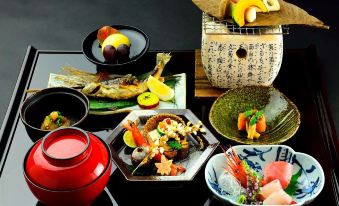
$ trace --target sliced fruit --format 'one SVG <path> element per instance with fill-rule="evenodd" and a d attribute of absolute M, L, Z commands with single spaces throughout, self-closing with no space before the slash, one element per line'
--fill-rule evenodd
<path fill-rule="evenodd" d="M 130 46 L 129 46 L 125 44 L 120 44 L 122 45 L 118 46 L 117 51 L 118 61 L 121 62 L 125 62 L 129 60 L 130 50 Z"/>
<path fill-rule="evenodd" d="M 159 100 L 158 96 L 150 92 L 145 92 L 141 94 L 137 97 L 137 100 L 138 104 L 141 108 L 148 109 L 154 108 L 159 105 Z"/>
<path fill-rule="evenodd" d="M 279 180 L 283 189 L 287 188 L 288 184 L 289 185 L 292 175 L 293 169 L 293 165 L 287 162 L 281 161 L 275 161 L 277 162 L 272 162 L 265 165 L 264 172 L 264 180 L 267 184 L 268 183 L 274 180 Z"/>
<path fill-rule="evenodd" d="M 105 46 L 110 45 L 112 45 L 116 50 L 120 45 L 124 44 L 128 46 L 130 46 L 131 45 L 129 40 L 128 37 L 120 33 L 110 34 L 103 42 L 102 45 L 102 53 Z"/>
<path fill-rule="evenodd" d="M 150 91 L 159 97 L 160 100 L 164 101 L 168 101 L 173 99 L 174 95 L 174 90 L 162 82 L 152 76 L 150 76 L 147 81 L 147 85 Z"/>
<path fill-rule="evenodd" d="M 115 63 L 117 60 L 117 53 L 115 48 L 111 45 L 106 45 L 103 50 L 103 55 L 106 61 L 110 62 L 111 63 Z"/>
<path fill-rule="evenodd" d="M 136 148 L 137 146 L 132 135 L 132 134 L 128 129 L 123 135 L 123 139 L 125 144 L 129 147 L 132 148 Z"/>
<path fill-rule="evenodd" d="M 157 125 L 157 130 L 160 135 L 164 135 L 166 133 L 164 131 L 166 127 L 166 124 L 163 122 L 159 122 L 158 127 Z"/>
<path fill-rule="evenodd" d="M 109 26 L 105 26 L 103 27 L 98 30 L 97 37 L 99 43 L 101 46 L 103 42 L 109 35 L 113 34 L 118 33 L 120 32 L 116 29 Z"/>
<path fill-rule="evenodd" d="M 262 0 L 240 0 L 236 3 L 230 2 L 231 9 L 232 13 L 232 18 L 235 23 L 240 27 L 241 27 L 245 25 L 245 14 L 246 10 L 250 7 L 257 7 L 263 12 L 268 12 L 268 11 L 265 5 Z"/>

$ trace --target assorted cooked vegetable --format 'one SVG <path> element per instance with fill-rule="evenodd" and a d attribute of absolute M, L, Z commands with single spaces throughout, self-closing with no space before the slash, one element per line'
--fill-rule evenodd
<path fill-rule="evenodd" d="M 225 152 L 226 160 L 226 169 L 220 176 L 218 180 L 221 189 L 227 193 L 238 197 L 236 202 L 243 204 L 254 205 L 286 205 L 295 204 L 295 202 L 291 196 L 295 194 L 297 180 L 301 173 L 300 171 L 294 175 L 292 175 L 293 171 L 293 165 L 287 162 L 280 161 L 276 161 L 266 164 L 264 168 L 264 173 L 262 177 L 253 169 L 249 165 L 246 160 L 241 160 L 232 147 L 229 153 Z"/>
<path fill-rule="evenodd" d="M 69 127 L 70 125 L 70 120 L 61 114 L 61 112 L 55 111 L 54 111 L 47 115 L 41 125 L 41 129 L 44 130 L 52 130 L 56 129 L 60 127 Z"/>
<path fill-rule="evenodd" d="M 239 131 L 246 131 L 247 133 L 247 138 L 251 139 L 255 138 L 259 138 L 261 133 L 265 132 L 267 127 L 266 122 L 265 116 L 262 110 L 258 111 L 257 109 L 251 109 L 239 114 L 238 117 L 238 121 L 237 125 Z"/>
<path fill-rule="evenodd" d="M 199 132 L 203 132 L 206 130 L 202 126 L 201 121 L 194 125 L 190 122 L 185 123 L 180 117 L 172 114 L 159 114 L 149 118 L 143 128 L 143 133 L 139 130 L 136 123 L 132 121 L 129 121 L 123 125 L 127 130 L 123 136 L 125 144 L 129 147 L 134 149 L 131 155 L 131 161 L 134 167 L 133 173 L 137 170 L 144 170 L 153 171 L 153 174 L 159 175 L 174 176 L 179 175 L 187 170 L 182 166 L 175 163 L 176 162 L 187 158 L 189 154 L 190 144 L 187 138 L 188 134 L 196 134 Z"/>

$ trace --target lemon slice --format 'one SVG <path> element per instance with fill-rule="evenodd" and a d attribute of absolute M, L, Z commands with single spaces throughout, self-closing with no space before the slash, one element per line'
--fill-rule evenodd
<path fill-rule="evenodd" d="M 133 138 L 132 133 L 128 130 L 124 133 L 123 138 L 124 142 L 127 146 L 132 148 L 136 148 L 137 146 Z"/>
<path fill-rule="evenodd" d="M 159 97 L 160 100 L 164 101 L 168 101 L 172 99 L 173 99 L 174 95 L 174 90 L 172 89 L 168 86 L 162 82 L 150 75 L 147 81 L 147 85 L 150 91 Z"/>

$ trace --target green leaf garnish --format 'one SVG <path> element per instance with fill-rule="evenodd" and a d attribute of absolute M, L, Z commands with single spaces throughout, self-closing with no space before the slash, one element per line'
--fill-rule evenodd
<path fill-rule="evenodd" d="M 255 113 L 255 117 L 258 121 L 260 119 L 263 113 L 263 110 L 261 110 Z"/>
<path fill-rule="evenodd" d="M 291 180 L 288 186 L 285 190 L 285 192 L 291 196 L 293 196 L 295 194 L 297 187 L 297 181 L 300 176 L 301 176 L 302 172 L 301 168 L 298 172 L 291 177 Z"/>
<path fill-rule="evenodd" d="M 247 173 L 251 173 L 252 175 L 253 176 L 257 178 L 261 179 L 257 172 L 249 166 L 246 160 L 242 160 L 242 163 Z"/>
<path fill-rule="evenodd" d="M 63 116 L 59 115 L 56 121 L 56 125 L 59 127 L 62 126 L 62 117 Z"/>
<path fill-rule="evenodd" d="M 111 110 L 120 109 L 137 105 L 137 102 L 134 100 L 115 100 L 117 101 L 106 99 L 99 99 L 91 98 L 90 101 L 90 109 L 93 110 Z"/>
<path fill-rule="evenodd" d="M 168 141 L 167 143 L 169 147 L 174 148 L 172 149 L 178 150 L 182 149 L 182 145 L 180 143 L 176 141 Z"/>
<path fill-rule="evenodd" d="M 237 200 L 237 203 L 241 204 L 245 204 L 246 202 L 246 196 L 244 195 L 240 195 Z"/>
<path fill-rule="evenodd" d="M 263 111 L 261 110 L 256 112 L 255 113 L 250 119 L 249 125 L 252 126 L 255 124 L 256 124 L 263 114 Z"/>
<path fill-rule="evenodd" d="M 253 115 L 254 114 L 254 110 L 252 109 L 245 111 L 244 114 L 245 118 L 247 118 Z"/>
<path fill-rule="evenodd" d="M 254 117 L 256 116 L 252 116 L 249 122 L 249 125 L 252 126 L 256 124 L 258 120 Z"/>

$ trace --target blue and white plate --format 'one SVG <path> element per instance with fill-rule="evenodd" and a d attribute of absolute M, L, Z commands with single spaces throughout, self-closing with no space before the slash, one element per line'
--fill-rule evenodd
<path fill-rule="evenodd" d="M 302 153 L 296 152 L 290 147 L 283 145 L 241 145 L 233 147 L 236 152 L 241 159 L 246 159 L 249 165 L 259 173 L 262 175 L 264 167 L 267 164 L 274 161 L 283 161 L 291 163 L 293 166 L 293 174 L 294 174 L 301 170 L 301 175 L 298 179 L 296 195 L 292 196 L 293 200 L 297 202 L 296 206 L 308 204 L 318 196 L 324 187 L 325 179 L 323 170 L 318 161 L 309 155 Z M 214 155 L 208 162 L 205 169 L 205 179 L 208 187 L 216 197 L 222 201 L 230 203 L 234 205 L 244 205 L 236 202 L 237 197 L 228 194 L 220 188 L 218 181 L 219 176 L 225 171 L 226 163 L 226 158 L 224 153 L 219 153 L 221 154 Z"/>

